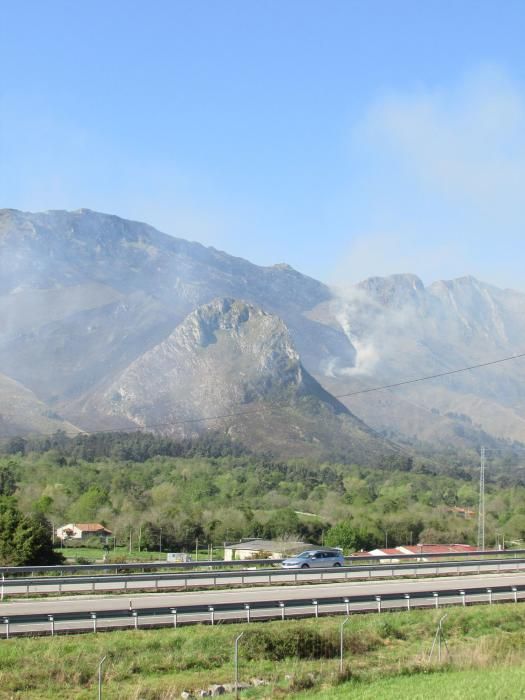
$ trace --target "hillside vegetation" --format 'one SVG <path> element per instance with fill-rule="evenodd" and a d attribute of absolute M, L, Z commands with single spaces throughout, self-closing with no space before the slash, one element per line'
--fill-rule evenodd
<path fill-rule="evenodd" d="M 163 550 L 191 550 L 197 539 L 201 545 L 254 536 L 281 538 L 298 536 L 310 542 L 344 546 L 347 551 L 378 546 L 425 542 L 475 542 L 476 513 L 467 518 L 456 508 L 476 511 L 478 471 L 449 466 L 461 476 L 453 476 L 405 456 L 384 457 L 374 468 L 336 462 L 316 464 L 301 460 L 278 462 L 249 452 L 221 435 L 211 435 L 199 440 L 176 441 L 141 434 L 103 434 L 69 439 L 60 434 L 51 439 L 13 440 L 3 446 L 6 454 L 0 460 L 3 469 L 16 482 L 16 495 L 22 511 L 42 515 L 54 523 L 100 521 L 112 530 L 119 544 L 127 544 L 131 531 L 133 547 L 158 551 L 161 531 Z M 506 476 L 487 483 L 487 543 L 491 545 L 504 537 L 507 542 L 525 537 L 525 487 L 516 479 Z"/>

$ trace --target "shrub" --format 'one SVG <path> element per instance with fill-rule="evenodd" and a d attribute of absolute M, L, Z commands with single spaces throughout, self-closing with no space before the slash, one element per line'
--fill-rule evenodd
<path fill-rule="evenodd" d="M 312 628 L 302 628 L 289 627 L 279 631 L 266 631 L 250 632 L 245 635 L 243 646 L 244 652 L 249 659 L 265 659 L 277 661 L 293 657 L 304 659 L 311 659 L 332 658 L 337 655 L 339 648 L 335 633 L 324 633 Z"/>

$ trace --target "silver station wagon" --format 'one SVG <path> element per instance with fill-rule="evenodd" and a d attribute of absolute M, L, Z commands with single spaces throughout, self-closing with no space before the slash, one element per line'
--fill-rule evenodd
<path fill-rule="evenodd" d="M 309 568 L 317 568 L 340 567 L 345 565 L 343 554 L 340 550 L 307 550 L 293 557 L 285 559 L 281 563 L 281 567 L 286 569 Z"/>

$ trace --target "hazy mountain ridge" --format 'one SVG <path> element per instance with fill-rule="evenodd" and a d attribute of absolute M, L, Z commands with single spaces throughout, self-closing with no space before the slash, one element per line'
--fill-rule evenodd
<path fill-rule="evenodd" d="M 148 352 L 159 353 L 164 343 L 179 342 L 184 319 L 218 299 L 237 300 L 269 316 L 258 328 L 261 338 L 288 333 L 306 383 L 317 381 L 332 394 L 342 394 L 368 387 L 451 370 L 525 351 L 525 294 L 499 289 L 470 277 L 426 285 L 413 274 L 370 278 L 343 291 L 333 290 L 283 264 L 263 268 L 220 251 L 160 233 L 149 225 L 83 209 L 73 212 L 56 211 L 34 214 L 0 209 L 0 371 L 81 428 L 100 426 L 103 414 L 122 427 L 140 424 L 140 420 L 115 409 L 107 393 L 120 376 L 130 381 L 139 365 L 146 371 Z M 344 400 L 352 412 L 372 427 L 410 439 L 465 445 L 479 444 L 484 432 L 499 438 L 525 441 L 525 362 L 518 361 L 377 394 Z M 200 413 L 247 398 L 237 382 L 235 398 L 219 390 L 213 403 L 202 394 Z M 183 402 L 169 408 L 159 400 L 149 410 L 161 423 L 165 415 L 186 415 Z M 276 366 L 274 379 L 282 392 L 286 373 L 282 366 Z M 234 343 L 236 329 L 217 329 Z M 204 347 L 194 342 L 191 352 L 196 359 Z M 150 371 L 148 382 L 155 386 L 155 371 Z M 265 388 L 270 395 L 271 381 Z"/>
<path fill-rule="evenodd" d="M 9 322 L 0 333 L 0 369 L 37 392 L 44 399 L 81 396 L 88 384 L 104 380 L 107 361 L 113 370 L 119 370 L 164 337 L 191 311 L 219 296 L 245 299 L 283 318 L 291 331 L 299 351 L 309 366 L 320 365 L 327 356 L 341 357 L 345 365 L 353 360 L 354 350 L 339 328 L 310 320 L 305 312 L 332 296 L 328 287 L 295 271 L 288 266 L 260 267 L 217 250 L 160 233 L 148 225 L 86 210 L 32 214 L 0 210 L 0 315 L 3 303 L 10 310 Z M 20 293 L 33 294 L 33 315 L 39 319 L 29 328 L 20 316 L 13 312 L 13 298 Z M 79 348 L 86 348 L 82 361 L 75 360 Z M 77 298 L 76 309 L 69 306 L 73 290 Z M 52 296 L 55 315 L 50 314 L 48 301 Z M 59 332 L 61 324 L 67 325 L 67 334 Z M 61 356 L 61 366 L 55 366 L 54 359 Z M 111 347 L 110 358 L 105 355 L 105 347 Z M 35 366 L 41 367 L 36 377 Z"/>
<path fill-rule="evenodd" d="M 58 430 L 63 430 L 72 435 L 79 432 L 77 428 L 42 402 L 29 390 L 7 376 L 0 374 L 0 437 L 13 436 L 28 433 L 41 433 L 50 434 Z"/>
<path fill-rule="evenodd" d="M 386 278 L 371 278 L 346 291 L 324 309 L 325 318 L 331 315 L 338 319 L 357 351 L 356 364 L 337 375 L 337 386 L 343 389 L 373 383 L 393 383 L 416 377 L 441 373 L 510 356 L 525 351 L 525 295 L 511 290 L 502 290 L 471 277 L 433 283 L 426 287 L 415 275 L 396 275 Z M 394 428 L 411 437 L 443 438 L 444 419 L 451 423 L 444 435 L 462 437 L 457 420 L 449 414 L 463 414 L 470 418 L 474 426 L 498 437 L 525 442 L 525 363 L 520 359 L 393 390 L 378 396 L 357 397 L 346 405 L 377 429 Z M 417 409 L 417 422 L 425 425 L 407 425 L 407 402 Z M 333 391 L 336 381 L 329 379 L 326 385 Z"/>

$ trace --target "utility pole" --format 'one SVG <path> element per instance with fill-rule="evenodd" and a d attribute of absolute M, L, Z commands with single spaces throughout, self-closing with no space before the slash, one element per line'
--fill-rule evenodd
<path fill-rule="evenodd" d="M 486 457 L 485 452 L 485 447 L 481 447 L 480 460 L 480 473 L 479 496 L 478 523 L 478 534 L 477 541 L 478 549 L 485 550 L 485 461 Z"/>

